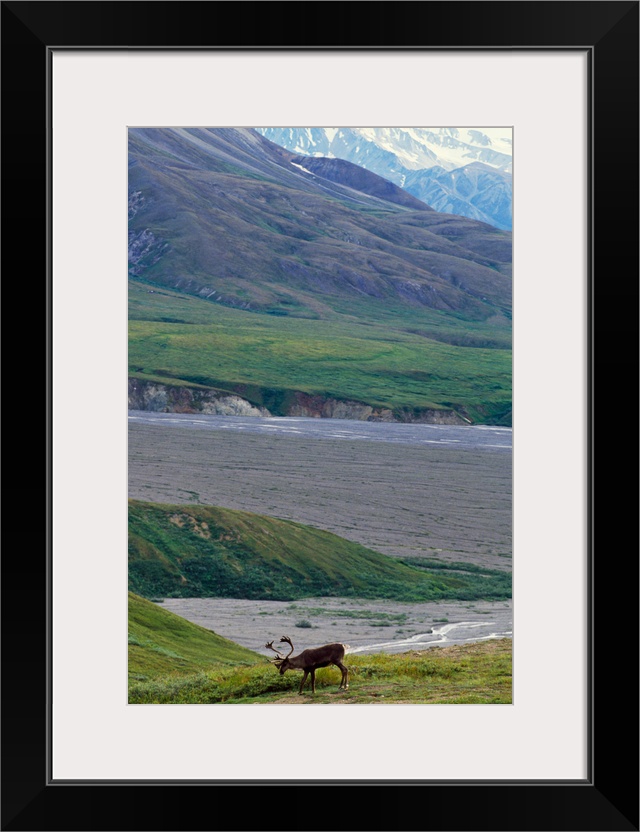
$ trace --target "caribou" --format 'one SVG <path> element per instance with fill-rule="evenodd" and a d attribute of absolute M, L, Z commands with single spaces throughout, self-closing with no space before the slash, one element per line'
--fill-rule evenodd
<path fill-rule="evenodd" d="M 344 657 L 349 645 L 338 643 L 327 644 L 319 647 L 305 649 L 296 656 L 292 656 L 294 649 L 293 643 L 289 637 L 284 636 L 279 640 L 289 644 L 291 649 L 286 656 L 273 646 L 273 641 L 266 643 L 265 647 L 277 653 L 279 657 L 268 660 L 277 667 L 282 676 L 289 669 L 303 670 L 304 674 L 299 689 L 299 695 L 301 695 L 308 675 L 311 675 L 311 683 L 312 693 L 315 693 L 315 669 L 326 667 L 332 664 L 337 666 L 341 671 L 342 675 L 339 690 L 348 690 L 348 669 L 343 662 Z"/>

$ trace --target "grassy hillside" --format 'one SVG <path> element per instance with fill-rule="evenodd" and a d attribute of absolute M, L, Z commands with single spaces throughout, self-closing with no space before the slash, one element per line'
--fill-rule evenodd
<path fill-rule="evenodd" d="M 367 304 L 344 303 L 342 314 L 332 313 L 325 321 L 277 317 L 234 309 L 165 289 L 154 289 L 138 280 L 129 281 L 129 376 L 169 384 L 191 384 L 238 393 L 255 405 L 267 407 L 274 415 L 286 415 L 290 394 L 295 391 L 357 401 L 398 412 L 403 408 L 453 409 L 473 422 L 496 423 L 510 418 L 512 396 L 510 330 L 478 322 L 463 326 L 456 316 L 389 305 L 383 315 Z"/>
<path fill-rule="evenodd" d="M 250 513 L 209 506 L 168 505 L 129 500 L 129 589 L 145 597 L 228 597 L 258 599 L 291 600 L 315 596 L 345 596 L 420 601 L 450 599 L 494 599 L 511 597 L 511 577 L 508 573 L 482 569 L 464 564 L 440 566 L 436 561 L 430 561 L 427 568 L 406 564 L 330 533 L 298 523 Z"/>
<path fill-rule="evenodd" d="M 178 673 L 182 674 L 197 672 L 215 665 L 229 665 L 234 667 L 254 664 L 263 660 L 261 656 L 159 607 L 155 604 L 130 592 L 128 603 L 128 667 L 130 680 L 146 680 Z"/>
<path fill-rule="evenodd" d="M 129 688 L 129 702 L 133 704 L 208 704 L 213 703 L 304 704 L 507 704 L 512 702 L 512 639 L 501 639 L 473 644 L 413 651 L 401 654 L 347 655 L 345 661 L 350 673 L 349 689 L 344 692 L 338 691 L 341 673 L 334 667 L 318 670 L 316 678 L 316 692 L 313 696 L 307 686 L 299 696 L 300 674 L 292 671 L 280 676 L 264 657 L 257 665 L 237 667 L 213 667 L 196 674 L 178 675 L 146 681 L 133 681 Z"/>

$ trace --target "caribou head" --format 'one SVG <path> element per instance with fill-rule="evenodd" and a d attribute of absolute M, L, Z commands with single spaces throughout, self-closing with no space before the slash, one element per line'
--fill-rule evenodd
<path fill-rule="evenodd" d="M 312 692 L 315 693 L 315 671 L 319 668 L 335 665 L 341 670 L 342 676 L 339 690 L 348 690 L 348 669 L 343 663 L 345 652 L 349 646 L 341 643 L 333 643 L 313 648 L 308 648 L 296 656 L 292 656 L 294 647 L 290 637 L 284 636 L 279 640 L 290 645 L 290 652 L 285 655 L 273 645 L 273 641 L 266 643 L 265 647 L 277 653 L 277 658 L 270 660 L 279 670 L 281 676 L 289 669 L 303 670 L 303 675 L 298 694 L 302 694 L 303 687 L 308 675 L 311 675 Z"/>

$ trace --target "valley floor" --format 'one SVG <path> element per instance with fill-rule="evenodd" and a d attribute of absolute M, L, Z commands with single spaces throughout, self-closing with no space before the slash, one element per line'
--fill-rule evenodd
<path fill-rule="evenodd" d="M 169 423 L 149 425 L 131 421 L 129 428 L 129 497 L 145 501 L 171 503 L 199 503 L 249 511 L 300 522 L 330 531 L 387 555 L 471 562 L 489 568 L 511 570 L 512 494 L 512 455 L 510 450 L 468 450 L 424 444 L 411 444 L 323 438 L 301 435 L 282 436 L 223 430 L 197 430 Z"/>
<path fill-rule="evenodd" d="M 249 649 L 273 657 L 264 647 L 266 641 L 288 634 L 296 646 L 296 652 L 305 648 L 335 641 L 350 644 L 349 654 L 397 653 L 485 641 L 512 636 L 512 600 L 421 603 L 406 603 L 334 598 L 311 598 L 294 602 L 262 601 L 221 598 L 171 598 L 163 600 L 161 607 Z"/>

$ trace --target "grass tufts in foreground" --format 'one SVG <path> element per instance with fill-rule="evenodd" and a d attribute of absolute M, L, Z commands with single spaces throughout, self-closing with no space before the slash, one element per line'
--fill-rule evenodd
<path fill-rule="evenodd" d="M 512 639 L 499 639 L 472 644 L 412 651 L 400 654 L 348 655 L 345 660 L 350 672 L 349 689 L 343 692 L 338 690 L 341 675 L 335 667 L 317 671 L 315 696 L 306 686 L 302 695 L 297 695 L 301 677 L 298 672 L 288 672 L 282 676 L 263 657 L 258 664 L 233 667 L 220 665 L 195 673 L 183 675 L 177 673 L 145 682 L 131 681 L 129 692 L 129 704 L 446 704 L 512 704 Z"/>

